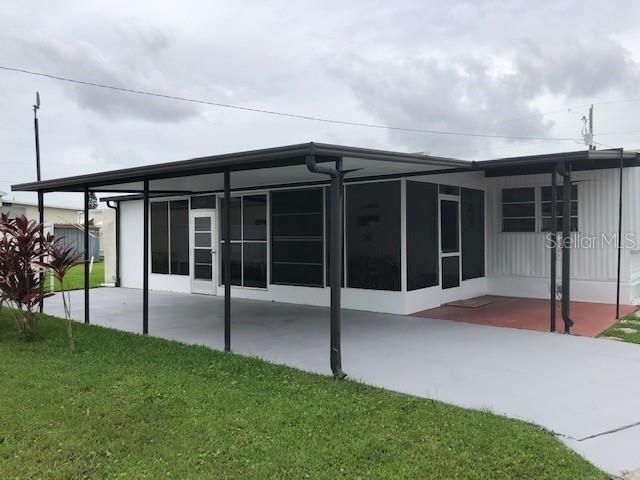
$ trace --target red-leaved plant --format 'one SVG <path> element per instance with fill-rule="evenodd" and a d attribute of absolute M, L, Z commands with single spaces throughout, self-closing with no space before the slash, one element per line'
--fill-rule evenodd
<path fill-rule="evenodd" d="M 52 241 L 52 235 L 44 237 L 41 226 L 38 222 L 29 220 L 24 216 L 11 219 L 4 214 L 0 216 L 0 303 L 5 303 L 15 308 L 16 322 L 19 330 L 26 340 L 32 340 L 38 336 L 36 311 L 41 300 L 53 294 L 44 293 L 42 287 L 43 277 L 39 259 L 47 254 L 48 246 Z"/>
<path fill-rule="evenodd" d="M 69 346 L 71 352 L 75 352 L 75 343 L 73 334 L 71 314 L 71 302 L 69 293 L 65 288 L 64 280 L 66 275 L 72 267 L 84 263 L 80 260 L 83 256 L 83 252 L 78 251 L 71 247 L 67 247 L 58 241 L 48 242 L 48 260 L 41 265 L 51 270 L 53 274 L 60 284 L 61 294 L 64 308 Z"/>

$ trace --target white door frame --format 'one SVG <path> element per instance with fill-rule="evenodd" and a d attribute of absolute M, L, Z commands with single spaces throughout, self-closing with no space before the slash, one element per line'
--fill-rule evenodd
<path fill-rule="evenodd" d="M 462 287 L 462 263 L 461 212 L 461 196 L 445 194 L 438 194 L 438 228 L 439 250 L 439 266 L 440 286 L 441 290 L 449 290 Z M 442 245 L 441 230 L 442 218 L 441 205 L 443 200 L 452 201 L 457 203 L 457 211 L 458 223 L 457 227 L 458 235 L 458 250 L 455 252 L 442 252 Z M 443 288 L 443 282 L 442 259 L 446 257 L 455 257 L 458 256 L 458 275 L 459 283 L 457 287 Z"/>
<path fill-rule="evenodd" d="M 218 283 L 218 260 L 217 256 L 218 234 L 216 209 L 196 209 L 190 211 L 189 233 L 190 237 L 190 253 L 189 251 L 191 293 L 217 295 Z M 211 260 L 212 276 L 211 280 L 195 279 L 195 249 L 202 250 L 210 250 L 211 254 Z M 211 219 L 211 245 L 208 247 L 195 247 L 195 219 L 203 217 Z"/>

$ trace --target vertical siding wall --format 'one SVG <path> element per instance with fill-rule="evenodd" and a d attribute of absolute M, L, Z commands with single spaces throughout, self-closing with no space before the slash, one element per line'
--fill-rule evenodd
<path fill-rule="evenodd" d="M 619 169 L 608 170 L 573 172 L 572 179 L 578 183 L 578 231 L 579 247 L 572 250 L 571 263 L 572 297 L 577 299 L 608 302 L 615 302 L 615 285 L 617 274 L 617 250 L 615 242 L 607 246 L 601 239 L 603 234 L 610 238 L 618 233 Z M 547 296 L 550 284 L 550 253 L 546 245 L 546 232 L 526 233 L 501 232 L 501 192 L 503 188 L 526 186 L 547 186 L 551 184 L 550 174 L 507 177 L 487 178 L 488 188 L 487 194 L 488 210 L 488 275 L 495 278 L 491 293 L 501 293 L 495 289 L 508 289 L 508 284 L 521 289 L 520 296 Z M 625 169 L 625 207 L 623 222 L 623 234 L 639 229 L 637 223 L 638 206 L 629 187 L 639 172 L 638 168 Z M 621 282 L 629 288 L 629 250 L 622 250 Z M 558 279 L 561 274 L 560 262 L 562 257 L 558 249 Z M 523 282 L 513 277 L 527 277 L 535 281 Z M 602 290 L 596 283 L 606 284 Z M 622 301 L 627 302 L 631 300 L 623 296 Z M 597 238 L 595 243 L 589 237 Z M 586 248 L 591 244 L 594 248 Z"/>

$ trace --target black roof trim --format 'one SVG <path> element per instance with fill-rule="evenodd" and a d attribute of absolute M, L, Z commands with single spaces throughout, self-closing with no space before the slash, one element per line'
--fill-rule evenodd
<path fill-rule="evenodd" d="M 302 144 L 202 157 L 192 159 L 77 176 L 13 185 L 12 191 L 54 191 L 58 190 L 81 191 L 87 188 L 140 181 L 209 173 L 220 173 L 227 169 L 234 171 L 304 164 L 306 155 L 313 153 L 318 157 L 319 162 L 330 160 L 337 157 L 359 158 L 372 160 L 446 167 L 455 168 L 465 167 L 471 169 L 474 162 L 442 157 L 327 144 L 310 142 Z"/>

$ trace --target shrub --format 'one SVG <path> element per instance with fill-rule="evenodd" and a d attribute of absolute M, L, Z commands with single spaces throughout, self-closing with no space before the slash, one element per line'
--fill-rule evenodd
<path fill-rule="evenodd" d="M 52 236 L 44 237 L 41 224 L 35 221 L 30 221 L 24 215 L 11 220 L 4 213 L 0 217 L 0 303 L 5 303 L 15 308 L 14 312 L 18 328 L 25 339 L 30 340 L 38 337 L 36 310 L 43 299 L 51 295 L 43 293 L 42 285 L 43 279 L 42 268 L 39 264 L 40 258 L 46 255 L 49 245 L 52 241 Z"/>

